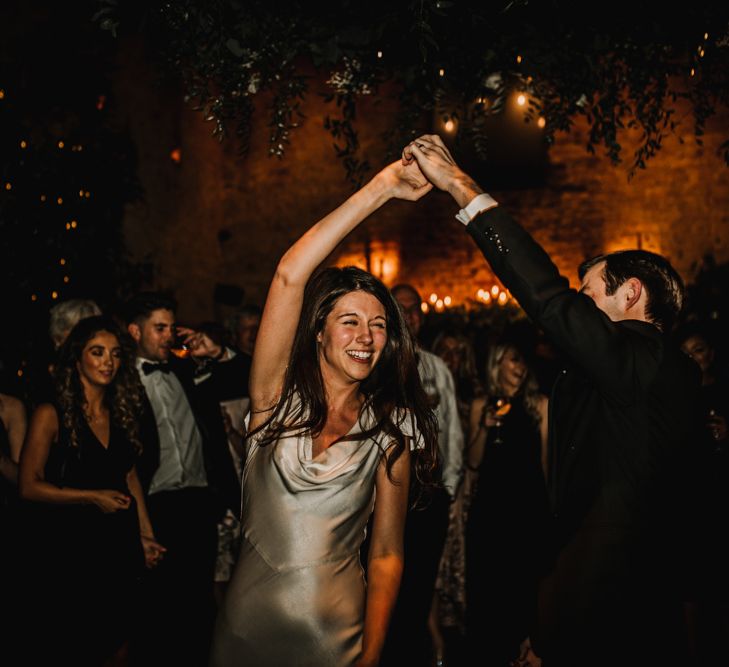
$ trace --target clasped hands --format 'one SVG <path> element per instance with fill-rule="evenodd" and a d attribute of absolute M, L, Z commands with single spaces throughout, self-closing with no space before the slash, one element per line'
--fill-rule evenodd
<path fill-rule="evenodd" d="M 383 172 L 388 173 L 393 179 L 394 197 L 415 201 L 425 195 L 434 187 L 451 194 L 461 208 L 466 206 L 472 199 L 484 191 L 466 174 L 460 169 L 442 140 L 438 135 L 422 135 L 407 145 L 403 150 L 400 160 L 388 166 Z"/>

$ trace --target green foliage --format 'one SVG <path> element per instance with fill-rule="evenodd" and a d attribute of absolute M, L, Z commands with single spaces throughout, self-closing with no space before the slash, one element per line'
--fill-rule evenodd
<path fill-rule="evenodd" d="M 678 124 L 677 105 L 685 102 L 693 111 L 693 131 L 699 144 L 706 120 L 729 101 L 729 7 L 726 3 L 694 2 L 670 10 L 664 3 L 637 0 L 629 5 L 602 5 L 560 2 L 412 0 L 408 2 L 343 0 L 320 14 L 307 3 L 248 0 L 183 0 L 134 4 L 102 0 L 96 18 L 100 26 L 113 31 L 142 28 L 182 79 L 189 98 L 213 125 L 213 133 L 222 139 L 232 127 L 247 147 L 255 95 L 270 93 L 270 154 L 281 157 L 298 123 L 301 100 L 310 88 L 310 76 L 324 77 L 339 114 L 325 121 L 350 179 L 357 184 L 369 167 L 360 154 L 356 128 L 357 99 L 386 89 L 399 98 L 401 111 L 386 134 L 394 153 L 415 133 L 432 130 L 433 111 L 459 119 L 461 139 L 470 143 L 482 157 L 487 147 L 487 116 L 499 113 L 508 93 L 518 90 L 530 96 L 529 119 L 545 118 L 544 137 L 550 142 L 557 131 L 568 130 L 578 116 L 589 122 L 588 151 L 603 150 L 615 163 L 624 158 L 620 135 L 627 129 L 639 130 L 642 143 L 630 158 L 632 169 L 643 168 Z M 720 149 L 729 163 L 729 141 Z"/>

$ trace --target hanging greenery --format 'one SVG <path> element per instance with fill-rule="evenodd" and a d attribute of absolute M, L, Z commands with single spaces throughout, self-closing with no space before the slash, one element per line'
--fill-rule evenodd
<path fill-rule="evenodd" d="M 642 168 L 679 124 L 677 108 L 690 107 L 694 135 L 699 144 L 708 119 L 729 101 L 729 5 L 715 2 L 690 2 L 672 10 L 664 3 L 637 0 L 628 5 L 561 2 L 412 0 L 408 2 L 344 0 L 318 12 L 310 3 L 269 0 L 183 0 L 136 3 L 102 0 L 95 20 L 112 32 L 142 29 L 183 82 L 188 100 L 213 124 L 213 134 L 222 139 L 233 130 L 247 147 L 256 96 L 264 92 L 269 103 L 270 155 L 282 157 L 301 119 L 301 102 L 312 86 L 312 79 L 323 80 L 338 112 L 325 120 L 351 181 L 360 182 L 368 168 L 359 151 L 356 117 L 358 99 L 385 91 L 399 98 L 400 110 L 386 136 L 394 152 L 419 131 L 432 131 L 433 114 L 458 122 L 460 139 L 469 142 L 483 158 L 487 147 L 488 117 L 499 112 L 508 94 L 525 94 L 528 122 L 538 122 L 547 141 L 582 117 L 589 123 L 587 151 L 603 150 L 615 163 L 625 158 L 620 138 L 625 129 L 639 130 L 641 143 L 629 158 L 631 169 Z M 720 147 L 729 164 L 729 140 Z"/>

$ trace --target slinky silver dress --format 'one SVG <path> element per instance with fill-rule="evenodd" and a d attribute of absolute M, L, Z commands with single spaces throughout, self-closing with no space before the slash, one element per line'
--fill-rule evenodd
<path fill-rule="evenodd" d="M 286 436 L 275 443 L 259 447 L 254 440 L 250 442 L 243 478 L 242 543 L 238 561 L 217 620 L 210 663 L 213 667 L 345 667 L 353 664 L 361 653 L 365 605 L 365 583 L 359 552 L 375 499 L 375 474 L 383 452 L 372 439 L 337 442 L 313 459 L 310 436 Z M 349 435 L 363 431 L 372 419 L 366 410 Z M 405 435 L 412 436 L 411 420 L 406 418 L 400 426 Z"/>

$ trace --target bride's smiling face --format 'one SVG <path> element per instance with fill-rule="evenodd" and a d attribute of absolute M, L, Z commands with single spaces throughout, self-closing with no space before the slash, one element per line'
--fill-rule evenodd
<path fill-rule="evenodd" d="M 377 363 L 387 342 L 387 325 L 385 307 L 376 297 L 364 291 L 353 291 L 344 295 L 337 301 L 326 319 L 323 329 L 317 336 L 320 366 L 325 377 L 332 377 L 349 382 L 361 382 L 368 377 Z"/>

